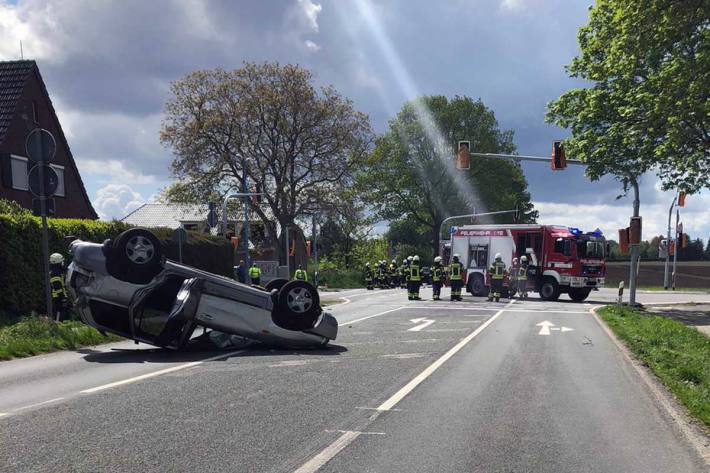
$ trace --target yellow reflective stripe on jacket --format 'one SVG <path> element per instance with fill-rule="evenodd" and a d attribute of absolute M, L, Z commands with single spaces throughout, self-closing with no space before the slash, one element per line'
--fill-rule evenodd
<path fill-rule="evenodd" d="M 410 280 L 413 281 L 419 281 L 421 280 L 420 267 L 417 265 L 412 264 L 410 267 Z"/>
<path fill-rule="evenodd" d="M 525 267 L 520 267 L 518 270 L 518 275 L 517 275 L 519 280 L 526 280 L 527 278 L 527 268 Z"/>
<path fill-rule="evenodd" d="M 496 262 L 490 267 L 491 277 L 494 279 L 502 279 L 504 278 L 505 268 L 505 264 L 501 262 Z"/>
<path fill-rule="evenodd" d="M 50 277 L 51 293 L 51 298 L 57 298 L 61 296 L 65 296 L 66 294 L 64 284 L 64 280 L 62 275 L 54 275 Z"/>
<path fill-rule="evenodd" d="M 461 280 L 462 278 L 462 264 L 460 263 L 451 263 L 450 268 L 451 272 L 450 279 L 453 280 Z"/>
<path fill-rule="evenodd" d="M 305 270 L 296 270 L 295 273 L 295 279 L 307 281 L 307 274 Z"/>
<path fill-rule="evenodd" d="M 438 281 L 442 280 L 443 272 L 441 267 L 433 267 L 432 270 L 432 280 L 434 281 Z"/>
<path fill-rule="evenodd" d="M 260 277 L 260 272 L 261 274 L 260 268 L 256 267 L 253 267 L 249 269 L 249 275 L 251 279 Z"/>

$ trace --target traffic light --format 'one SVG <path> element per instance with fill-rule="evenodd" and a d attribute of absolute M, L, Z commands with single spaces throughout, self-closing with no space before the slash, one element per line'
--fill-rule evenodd
<path fill-rule="evenodd" d="M 629 227 L 618 230 L 619 238 L 619 246 L 621 254 L 627 254 L 629 251 Z"/>
<path fill-rule="evenodd" d="M 551 165 L 552 170 L 564 170 L 566 167 L 566 159 L 563 146 L 561 141 L 554 141 L 553 144 L 552 154 Z"/>
<path fill-rule="evenodd" d="M 631 217 L 630 221 L 629 234 L 629 243 L 633 245 L 640 244 L 642 236 L 642 224 L 641 217 Z"/>
<path fill-rule="evenodd" d="M 689 235 L 685 233 L 682 233 L 679 239 L 681 243 L 681 248 L 687 248 L 689 244 Z"/>
<path fill-rule="evenodd" d="M 686 196 L 685 192 L 680 192 L 678 196 L 678 207 L 684 207 L 685 203 L 685 200 Z"/>
<path fill-rule="evenodd" d="M 457 162 L 456 167 L 460 170 L 470 170 L 470 141 L 459 141 L 457 151 Z"/>

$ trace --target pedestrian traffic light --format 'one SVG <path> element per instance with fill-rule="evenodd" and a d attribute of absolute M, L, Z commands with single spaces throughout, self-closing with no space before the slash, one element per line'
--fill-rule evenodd
<path fill-rule="evenodd" d="M 631 217 L 629 231 L 629 243 L 632 245 L 636 245 L 640 244 L 642 236 L 642 224 L 641 217 Z"/>
<path fill-rule="evenodd" d="M 684 207 L 685 203 L 685 200 L 686 196 L 685 192 L 680 192 L 678 196 L 678 207 Z"/>
<path fill-rule="evenodd" d="M 551 168 L 554 170 L 564 170 L 566 167 L 566 159 L 563 146 L 561 141 L 554 141 L 553 144 L 551 164 Z"/>
<path fill-rule="evenodd" d="M 457 151 L 457 162 L 456 167 L 460 170 L 470 170 L 470 141 L 459 141 Z"/>
<path fill-rule="evenodd" d="M 629 251 L 629 227 L 618 230 L 619 238 L 619 249 L 622 254 L 627 254 Z"/>

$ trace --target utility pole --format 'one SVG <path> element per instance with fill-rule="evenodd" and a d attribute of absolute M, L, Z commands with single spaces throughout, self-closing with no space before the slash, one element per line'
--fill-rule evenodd
<path fill-rule="evenodd" d="M 313 244 L 314 266 L 314 285 L 317 289 L 318 285 L 318 257 L 317 234 L 317 225 L 316 214 L 314 213 L 312 217 L 312 234 Z"/>
<path fill-rule="evenodd" d="M 244 231 L 244 241 L 245 263 L 247 268 L 251 267 L 249 253 L 249 201 L 250 197 L 248 188 L 247 175 L 246 170 L 245 161 L 242 157 L 242 169 L 243 173 L 242 184 L 242 193 L 244 196 L 244 223 L 243 227 Z"/>
<path fill-rule="evenodd" d="M 286 274 L 286 279 L 290 279 L 291 275 L 290 274 L 290 267 L 289 244 L 289 238 L 288 234 L 289 226 L 285 224 L 283 231 L 285 243 L 285 251 L 286 269 L 287 273 Z"/>
<path fill-rule="evenodd" d="M 664 289 L 667 290 L 670 284 L 669 277 L 670 256 L 671 234 L 671 229 L 672 211 L 674 207 L 676 202 L 677 196 L 675 196 L 671 204 L 669 209 L 667 234 L 666 255 L 664 269 Z"/>
<path fill-rule="evenodd" d="M 631 246 L 630 265 L 629 284 L 629 303 L 632 307 L 636 305 L 636 296 L 637 274 L 640 245 L 639 243 L 632 243 Z M 638 219 L 640 211 L 640 206 L 639 187 L 635 176 L 629 175 L 629 181 L 634 190 L 633 211 L 633 217 Z"/>
<path fill-rule="evenodd" d="M 676 286 L 676 276 L 677 258 L 680 248 L 678 235 L 679 221 L 679 209 L 676 208 L 676 222 L 675 241 L 675 245 L 674 243 L 675 248 L 674 255 L 672 277 L 672 290 L 676 291 L 675 290 Z"/>

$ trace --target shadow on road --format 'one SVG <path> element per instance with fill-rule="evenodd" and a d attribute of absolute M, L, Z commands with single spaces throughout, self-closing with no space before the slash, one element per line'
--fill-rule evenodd
<path fill-rule="evenodd" d="M 81 349 L 76 351 L 86 355 L 82 358 L 87 362 L 96 363 L 187 363 L 195 361 L 201 361 L 207 358 L 214 357 L 233 351 L 244 349 L 244 352 L 228 356 L 213 361 L 224 361 L 234 358 L 252 356 L 275 356 L 298 355 L 335 356 L 347 351 L 345 347 L 333 344 L 324 347 L 295 349 L 271 347 L 258 343 L 254 343 L 220 349 L 200 343 L 191 344 L 184 350 L 178 351 L 160 348 L 142 349 L 113 349 L 109 351 L 98 351 L 90 349 Z"/>

